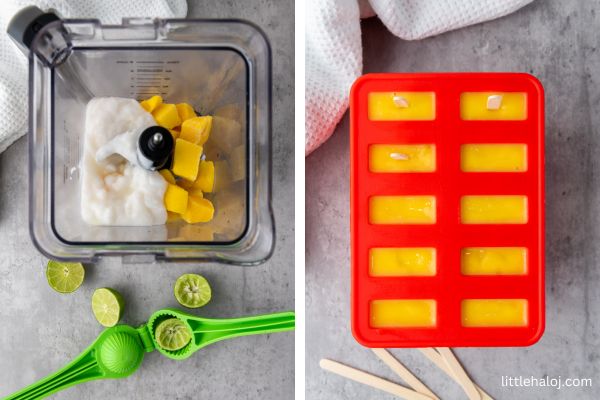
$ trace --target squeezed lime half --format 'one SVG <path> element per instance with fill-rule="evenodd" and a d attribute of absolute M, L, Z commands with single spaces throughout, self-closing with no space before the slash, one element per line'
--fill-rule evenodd
<path fill-rule="evenodd" d="M 197 308 L 205 305 L 211 300 L 211 289 L 207 280 L 202 276 L 195 274 L 184 274 L 177 279 L 174 289 L 174 294 L 178 302 L 182 305 L 189 308 Z"/>
<path fill-rule="evenodd" d="M 185 323 L 177 318 L 171 318 L 163 321 L 157 326 L 154 334 L 157 344 L 162 348 L 166 350 L 175 351 L 182 349 L 190 342 L 192 335 L 191 331 Z"/>
<path fill-rule="evenodd" d="M 96 289 L 92 297 L 92 310 L 96 318 L 100 324 L 106 327 L 111 327 L 116 325 L 120 320 L 124 303 L 122 296 L 115 290 L 108 288 L 101 288 Z"/>
<path fill-rule="evenodd" d="M 69 293 L 73 292 L 80 287 L 84 279 L 85 271 L 81 263 L 62 262 L 51 260 L 49 260 L 47 265 L 46 274 L 49 286 L 56 291 L 60 293 Z"/>

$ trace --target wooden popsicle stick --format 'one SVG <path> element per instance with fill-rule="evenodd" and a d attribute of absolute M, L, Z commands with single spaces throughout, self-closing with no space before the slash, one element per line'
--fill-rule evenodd
<path fill-rule="evenodd" d="M 454 379 L 454 375 L 450 369 L 448 368 L 440 354 L 436 350 L 432 348 L 419 348 L 418 350 L 437 366 L 447 374 Z"/>
<path fill-rule="evenodd" d="M 328 371 L 349 379 L 366 385 L 378 389 L 407 400 L 431 400 L 431 398 L 423 394 L 417 392 L 395 383 L 386 380 L 379 377 L 329 359 L 322 359 L 319 364 L 321 368 Z"/>
<path fill-rule="evenodd" d="M 439 398 L 396 358 L 385 349 L 381 348 L 371 349 L 375 354 L 403 380 L 416 391 L 429 397 L 435 400 L 439 400 Z"/>
<path fill-rule="evenodd" d="M 432 362 L 439 368 L 460 385 L 460 383 L 457 379 L 452 370 L 450 370 L 442 357 L 437 351 L 432 348 L 419 348 L 419 350 Z M 482 400 L 494 400 L 491 396 L 475 383 L 474 384 L 480 395 Z"/>
<path fill-rule="evenodd" d="M 471 400 L 481 400 L 481 396 L 475 387 L 473 383 L 462 366 L 456 358 L 450 349 L 445 347 L 438 347 L 436 349 L 442 357 L 446 363 L 450 370 L 452 370 L 457 380 L 469 398 Z"/>

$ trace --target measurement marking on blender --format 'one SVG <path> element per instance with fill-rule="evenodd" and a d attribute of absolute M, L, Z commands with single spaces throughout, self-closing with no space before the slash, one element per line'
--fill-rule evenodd
<path fill-rule="evenodd" d="M 133 96 L 138 97 L 138 98 L 147 96 L 152 95 L 159 95 L 164 96 L 168 93 L 167 92 L 161 91 L 162 92 L 155 91 L 153 92 L 130 92 L 130 95 Z"/>
<path fill-rule="evenodd" d="M 78 178 L 79 176 L 78 160 L 80 159 L 79 152 L 79 136 L 72 137 L 66 134 L 64 141 L 64 153 L 66 157 L 62 166 L 63 174 L 63 182 L 71 181 Z M 63 128 L 68 134 L 69 130 L 66 121 L 63 120 Z"/>
<path fill-rule="evenodd" d="M 133 80 L 137 79 L 138 80 L 157 80 L 170 79 L 169 77 L 157 76 L 154 74 L 143 74 L 145 75 L 137 76 L 131 76 L 132 81 Z"/>

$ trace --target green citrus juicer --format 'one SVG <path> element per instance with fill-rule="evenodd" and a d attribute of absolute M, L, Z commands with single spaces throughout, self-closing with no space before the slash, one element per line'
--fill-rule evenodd
<path fill-rule="evenodd" d="M 26 400 L 39 399 L 77 384 L 98 379 L 113 379 L 127 377 L 137 370 L 143 360 L 144 353 L 158 349 L 163 355 L 176 360 L 186 359 L 199 349 L 218 341 L 241 336 L 270 333 L 293 330 L 295 326 L 295 313 L 286 312 L 230 319 L 211 319 L 194 316 L 176 309 L 163 309 L 154 313 L 147 322 L 137 329 L 127 325 L 119 325 L 104 330 L 93 343 L 75 359 L 59 371 L 7 397 L 6 400 Z M 154 336 L 155 329 L 163 320 L 176 318 L 185 323 L 192 333 L 192 339 L 184 348 L 174 351 L 162 349 Z"/>

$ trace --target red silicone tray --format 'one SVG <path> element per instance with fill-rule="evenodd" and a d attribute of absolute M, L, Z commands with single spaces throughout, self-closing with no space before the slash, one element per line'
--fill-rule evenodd
<path fill-rule="evenodd" d="M 522 346 L 534 344 L 542 335 L 544 328 L 544 107 L 543 87 L 535 77 L 520 73 L 434 73 L 430 74 L 369 74 L 358 79 L 353 86 L 350 97 L 351 151 L 351 235 L 352 257 L 352 327 L 355 338 L 366 347 L 488 346 Z M 463 225 L 460 221 L 460 199 L 462 195 L 526 195 L 528 199 L 528 223 L 520 225 Z M 435 195 L 437 203 L 437 222 L 432 225 L 374 225 L 369 222 L 369 198 L 374 195 Z M 369 250 L 373 247 L 436 247 L 437 271 L 433 277 L 370 277 L 369 272 Z M 467 143 L 527 143 L 528 167 L 525 173 L 468 173 L 460 171 L 460 146 Z M 369 92 L 435 91 L 436 117 L 431 121 L 369 121 L 367 112 Z M 436 145 L 436 171 L 429 173 L 373 173 L 369 171 L 368 152 L 370 144 L 411 144 L 432 143 Z M 526 276 L 466 276 L 461 274 L 460 259 L 461 247 L 527 247 L 528 269 Z M 460 118 L 460 93 L 465 92 L 497 92 L 527 92 L 527 119 L 520 121 L 467 121 Z M 377 299 L 435 299 L 437 304 L 437 320 L 434 328 L 374 328 L 370 326 L 370 302 Z M 461 323 L 461 300 L 466 299 L 507 299 L 511 298 L 526 299 L 528 303 L 528 324 L 523 327 L 463 327 Z"/>

